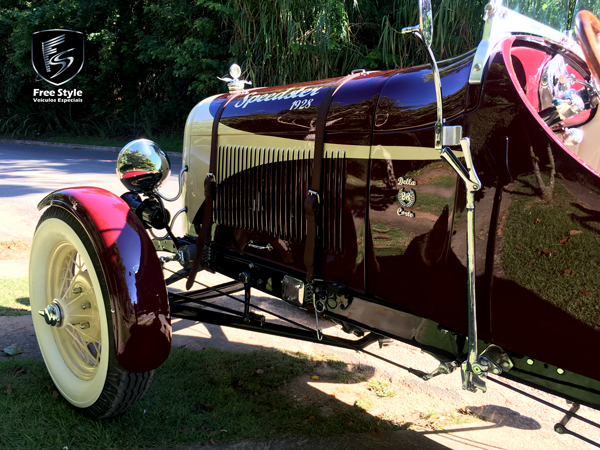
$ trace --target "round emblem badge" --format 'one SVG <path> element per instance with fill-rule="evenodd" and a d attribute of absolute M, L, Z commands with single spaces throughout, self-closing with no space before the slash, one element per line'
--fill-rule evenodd
<path fill-rule="evenodd" d="M 403 189 L 400 189 L 397 196 L 399 202 L 403 207 L 408 208 L 412 207 L 415 204 L 416 200 L 416 192 L 412 189 L 411 188 L 408 192 Z"/>

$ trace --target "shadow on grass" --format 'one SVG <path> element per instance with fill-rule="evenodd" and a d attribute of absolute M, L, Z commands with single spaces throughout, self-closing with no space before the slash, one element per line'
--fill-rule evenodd
<path fill-rule="evenodd" d="M 0 278 L 0 316 L 30 315 L 30 308 L 28 293 L 28 282 L 27 278 Z"/>
<path fill-rule="evenodd" d="M 600 223 L 600 212 L 592 209 L 588 209 L 579 203 L 572 202 L 570 206 L 584 214 L 584 216 L 578 215 L 573 213 L 568 216 L 575 222 L 581 224 L 581 226 L 590 231 L 597 234 L 600 234 L 599 221 Z"/>
<path fill-rule="evenodd" d="M 538 186 L 535 186 L 530 180 L 523 178 L 518 178 L 519 185 L 513 185 L 513 189 L 502 188 L 504 191 L 512 195 L 523 197 L 535 197 L 540 198 L 541 192 Z"/>
<path fill-rule="evenodd" d="M 21 297 L 14 300 L 18 303 L 25 306 L 30 307 L 30 298 L 28 297 Z"/>
<path fill-rule="evenodd" d="M 11 307 L 11 305 L 5 306 L 0 306 L 0 316 L 22 316 L 31 315 L 30 306 L 30 301 L 29 297 L 21 297 L 15 299 L 15 303 L 25 306 L 27 308 L 19 308 Z"/>
<path fill-rule="evenodd" d="M 330 366 L 337 371 L 341 365 L 326 358 L 315 358 L 304 354 L 270 350 L 236 353 L 207 348 L 202 350 L 174 349 L 166 362 L 156 370 L 150 388 L 142 400 L 120 417 L 99 422 L 85 418 L 71 407 L 56 391 L 42 361 L 26 360 L 0 362 L 0 447 L 13 448 L 133 448 L 230 441 L 246 439 L 336 435 L 351 432 L 374 432 L 383 437 L 386 431 L 405 429 L 409 424 L 400 425 L 373 416 L 362 409 L 342 402 L 316 389 L 309 401 L 292 397 L 286 390 L 292 380 L 302 374 L 312 374 L 321 367 Z M 372 376 L 374 369 L 363 365 L 364 376 Z M 446 448 L 433 443 L 427 441 L 427 448 Z"/>

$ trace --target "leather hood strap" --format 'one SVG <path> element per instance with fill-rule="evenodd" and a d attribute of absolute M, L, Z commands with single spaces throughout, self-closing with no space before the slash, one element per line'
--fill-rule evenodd
<path fill-rule="evenodd" d="M 218 128 L 222 114 L 226 106 L 235 98 L 240 94 L 236 93 L 229 96 L 220 106 L 215 115 L 212 128 L 211 149 L 210 155 L 209 172 L 204 182 L 204 212 L 202 220 L 202 226 L 196 242 L 196 250 L 192 266 L 186 284 L 187 291 L 192 287 L 198 272 L 203 269 L 201 266 L 202 255 L 205 244 L 210 243 L 212 223 L 214 198 L 216 190 L 215 174 L 217 162 L 218 136 Z"/>
<path fill-rule="evenodd" d="M 316 125 L 313 167 L 310 189 L 304 201 L 304 207 L 306 215 L 307 227 L 304 260 L 307 272 L 306 277 L 308 282 L 312 282 L 315 276 L 315 255 L 320 244 L 320 240 L 321 234 L 319 228 L 320 215 L 322 207 L 321 203 L 322 199 L 322 170 L 324 153 L 325 137 L 325 131 L 329 109 L 333 97 L 340 87 L 352 79 L 362 74 L 356 73 L 347 76 L 341 79 L 328 90 L 319 107 Z"/>

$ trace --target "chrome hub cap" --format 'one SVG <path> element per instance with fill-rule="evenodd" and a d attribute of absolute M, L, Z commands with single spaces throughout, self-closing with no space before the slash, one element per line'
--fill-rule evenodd
<path fill-rule="evenodd" d="M 44 319 L 46 323 L 51 326 L 55 326 L 60 327 L 62 323 L 62 312 L 59 303 L 55 300 L 44 309 L 39 310 L 38 312 Z"/>

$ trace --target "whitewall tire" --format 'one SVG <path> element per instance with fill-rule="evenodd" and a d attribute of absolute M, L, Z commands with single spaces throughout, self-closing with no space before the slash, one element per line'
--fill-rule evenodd
<path fill-rule="evenodd" d="M 69 403 L 87 415 L 98 419 L 119 415 L 141 398 L 149 384 L 153 372 L 134 373 L 126 371 L 117 362 L 114 348 L 113 325 L 109 296 L 104 274 L 90 238 L 83 227 L 71 213 L 59 207 L 50 207 L 43 214 L 38 224 L 32 243 L 29 272 L 30 302 L 36 336 L 47 368 L 58 390 Z"/>

